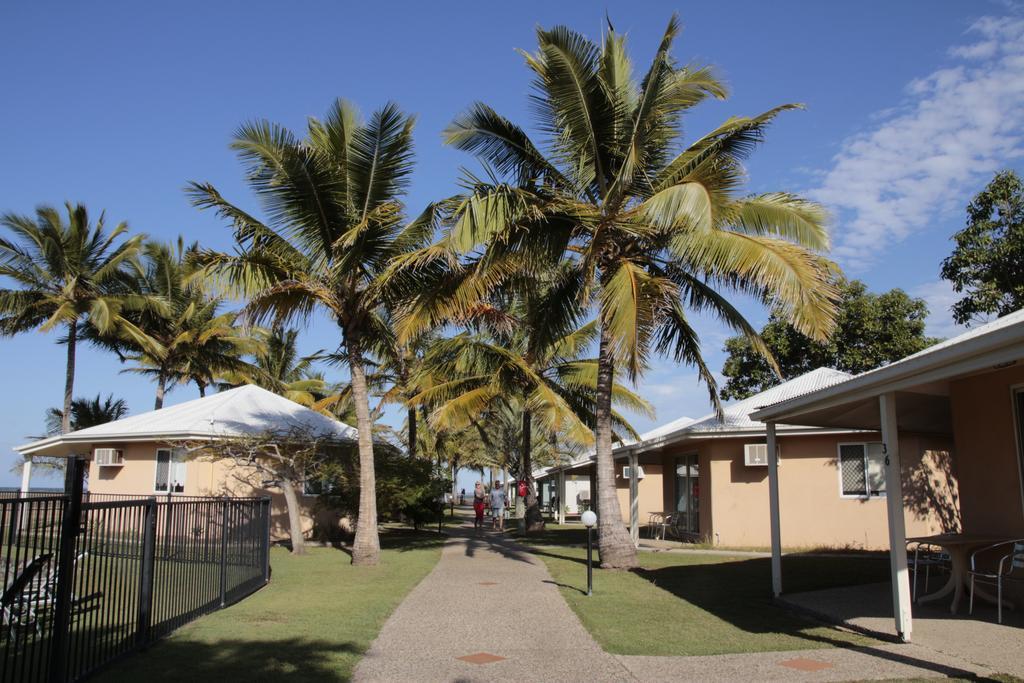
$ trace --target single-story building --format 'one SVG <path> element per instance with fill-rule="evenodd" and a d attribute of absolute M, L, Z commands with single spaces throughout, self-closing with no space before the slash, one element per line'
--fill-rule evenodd
<path fill-rule="evenodd" d="M 765 512 L 769 496 L 766 424 L 750 417 L 757 408 L 840 383 L 850 378 L 849 374 L 822 367 L 725 407 L 720 417 L 714 413 L 695 420 L 681 418 L 643 435 L 639 441 L 615 448 L 616 474 L 621 511 L 636 539 L 651 515 L 674 513 L 675 528 L 682 538 L 732 547 L 768 547 L 771 543 L 770 522 Z M 877 428 L 856 429 L 815 426 L 789 421 L 776 427 L 776 446 L 784 477 L 785 495 L 794 502 L 784 511 L 787 547 L 884 549 L 888 547 L 886 489 L 882 473 L 884 457 Z M 906 527 L 921 535 L 956 529 L 959 523 L 956 502 L 957 483 L 950 468 L 952 443 L 946 435 L 909 431 L 902 435 L 905 473 L 913 499 L 906 509 Z M 556 491 L 563 476 L 593 476 L 593 456 L 540 473 L 540 480 Z M 630 496 L 633 471 L 636 494 Z"/>
<path fill-rule="evenodd" d="M 24 456 L 85 456 L 89 459 L 88 488 L 91 494 L 212 496 L 229 495 L 241 496 L 268 495 L 272 500 L 271 536 L 275 540 L 288 538 L 288 521 L 283 494 L 276 488 L 267 488 L 254 470 L 225 459 L 214 460 L 199 453 L 189 457 L 181 444 L 300 431 L 334 443 L 356 444 L 357 429 L 254 385 L 247 385 L 169 407 L 127 417 L 105 424 L 38 440 L 14 449 Z M 315 485 L 307 485 L 299 494 L 305 535 L 337 523 L 337 516 L 316 506 Z M 29 480 L 30 460 L 25 465 L 24 481 Z"/>
<path fill-rule="evenodd" d="M 781 545 L 799 528 L 800 520 L 792 511 L 811 513 L 801 492 L 786 482 L 791 476 L 783 445 L 780 462 L 771 456 L 783 424 L 799 423 L 821 429 L 878 431 L 881 435 L 883 478 L 888 494 L 886 498 L 888 546 L 895 549 L 904 549 L 906 538 L 921 535 L 906 523 L 908 513 L 918 500 L 913 465 L 917 453 L 907 447 L 906 434 L 928 434 L 953 444 L 950 469 L 957 481 L 956 502 L 960 533 L 941 540 L 949 550 L 954 564 L 953 578 L 945 589 L 954 594 L 952 607 L 955 611 L 965 590 L 965 564 L 970 550 L 996 540 L 1024 539 L 1024 310 L 1020 310 L 886 366 L 801 395 L 766 402 L 750 416 L 767 424 L 770 498 L 759 512 L 770 519 L 773 556 L 773 593 L 782 593 Z M 912 630 L 910 593 L 906 552 L 890 552 L 896 633 L 908 641 Z"/>

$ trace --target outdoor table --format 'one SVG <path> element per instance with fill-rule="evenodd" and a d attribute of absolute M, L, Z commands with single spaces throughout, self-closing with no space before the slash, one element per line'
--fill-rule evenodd
<path fill-rule="evenodd" d="M 953 592 L 953 597 L 950 609 L 951 613 L 956 614 L 963 595 L 965 587 L 969 587 L 970 555 L 972 551 L 985 546 L 1005 541 L 1005 538 L 971 533 L 944 533 L 935 535 L 907 538 L 907 543 L 925 543 L 940 546 L 949 554 L 951 562 L 951 574 L 946 584 L 936 592 L 919 598 L 918 602 L 923 603 L 939 600 Z M 995 597 L 976 586 L 975 595 L 993 603 L 997 601 Z"/>

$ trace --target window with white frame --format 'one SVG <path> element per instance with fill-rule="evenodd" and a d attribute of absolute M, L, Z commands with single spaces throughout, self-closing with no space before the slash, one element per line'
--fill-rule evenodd
<path fill-rule="evenodd" d="M 885 454 L 881 443 L 847 443 L 839 444 L 839 455 L 838 460 L 841 495 L 845 497 L 876 497 L 885 495 Z"/>
<path fill-rule="evenodd" d="M 185 487 L 187 466 L 185 449 L 180 448 L 172 449 L 158 449 L 156 455 L 156 470 L 154 491 L 166 493 L 184 493 Z"/>

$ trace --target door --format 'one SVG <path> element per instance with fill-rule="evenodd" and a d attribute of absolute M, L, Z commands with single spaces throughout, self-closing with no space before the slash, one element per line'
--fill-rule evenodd
<path fill-rule="evenodd" d="M 699 458 L 697 454 L 689 454 L 676 458 L 676 495 L 677 501 L 676 508 L 680 518 L 677 526 L 678 530 L 690 534 L 699 535 L 700 531 L 699 506 L 700 491 L 699 478 Z"/>

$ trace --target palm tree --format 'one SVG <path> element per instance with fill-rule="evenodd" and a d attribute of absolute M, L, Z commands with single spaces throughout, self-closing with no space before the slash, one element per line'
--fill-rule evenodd
<path fill-rule="evenodd" d="M 0 335 L 8 336 L 34 329 L 46 332 L 62 326 L 66 332 L 67 358 L 61 430 L 70 431 L 77 341 L 84 328 L 106 334 L 119 333 L 142 343 L 142 335 L 122 314 L 129 310 L 160 305 L 133 291 L 125 268 L 137 257 L 144 234 L 118 241 L 129 229 L 123 222 L 107 233 L 103 213 L 92 226 L 85 206 L 66 203 L 66 220 L 57 209 L 47 206 L 37 208 L 35 217 L 7 213 L 0 216 L 0 224 L 11 232 L 11 239 L 0 238 L 0 275 L 11 279 L 18 285 L 18 289 L 0 289 Z"/>
<path fill-rule="evenodd" d="M 111 393 L 104 399 L 98 394 L 94 399 L 77 398 L 72 401 L 70 425 L 71 430 L 75 431 L 117 420 L 128 414 L 128 408 L 124 399 L 115 399 Z M 64 413 L 60 408 L 53 407 L 47 411 L 46 421 L 48 434 L 61 434 L 63 429 Z"/>
<path fill-rule="evenodd" d="M 418 382 L 428 387 L 410 401 L 435 405 L 431 420 L 435 427 L 462 429 L 478 420 L 478 416 L 499 404 L 518 413 L 521 421 L 516 430 L 521 441 L 516 470 L 527 483 L 526 512 L 527 531 L 542 530 L 544 525 L 533 481 L 534 424 L 550 440 L 587 447 L 592 446 L 596 409 L 594 401 L 598 363 L 587 355 L 597 337 L 598 327 L 595 320 L 577 327 L 580 311 L 574 292 L 580 281 L 574 268 L 563 268 L 542 278 L 514 277 L 504 280 L 501 291 L 471 306 L 466 313 L 470 323 L 479 333 L 466 333 L 436 343 L 425 359 L 428 376 Z M 616 382 L 612 388 L 613 401 L 653 417 L 651 405 Z M 618 430 L 636 438 L 636 433 L 624 418 L 612 413 Z"/>
<path fill-rule="evenodd" d="M 712 313 L 770 357 L 758 334 L 726 297 L 738 291 L 781 306 L 797 328 L 814 339 L 826 336 L 833 325 L 835 292 L 828 280 L 834 266 L 820 255 L 829 245 L 823 209 L 788 192 L 740 196 L 744 175 L 742 161 L 762 139 L 766 126 L 780 113 L 798 106 L 786 104 L 754 117 L 734 117 L 688 145 L 680 145 L 682 114 L 709 96 L 724 98 L 727 92 L 708 67 L 677 65 L 669 54 L 679 25 L 673 16 L 644 78 L 635 78 L 624 38 L 610 26 L 600 45 L 567 28 L 537 29 L 538 52 L 522 54 L 535 76 L 533 101 L 547 145 L 542 151 L 521 128 L 480 102 L 456 119 L 446 133 L 447 143 L 478 156 L 495 178 L 475 183 L 456 209 L 451 241 L 464 253 L 485 246 L 485 261 L 498 267 L 510 256 L 528 264 L 566 260 L 580 272 L 584 302 L 596 304 L 599 326 L 595 428 L 601 563 L 605 568 L 635 567 L 636 553 L 623 522 L 615 490 L 612 451 L 612 387 L 617 367 L 633 380 L 642 374 L 652 352 L 665 352 L 696 367 L 719 411 L 715 379 L 702 358 L 698 335 L 687 319 L 687 309 Z"/>
<path fill-rule="evenodd" d="M 258 371 L 242 358 L 244 354 L 259 352 L 260 340 L 248 334 L 237 324 L 237 312 L 219 312 L 223 300 L 209 293 L 194 261 L 199 248 L 196 243 L 186 246 L 181 237 L 173 244 L 147 242 L 143 249 L 143 262 L 138 268 L 133 286 L 135 290 L 167 303 L 165 308 L 140 311 L 130 316 L 135 328 L 143 334 L 141 344 L 138 336 L 114 335 L 91 331 L 86 336 L 94 344 L 114 351 L 125 361 L 132 361 L 136 366 L 125 371 L 150 377 L 156 381 L 155 409 L 162 409 L 167 390 L 178 384 L 196 383 L 202 397 L 207 387 L 226 374 L 253 376 Z"/>
<path fill-rule="evenodd" d="M 283 127 L 264 120 L 242 125 L 231 146 L 249 166 L 246 180 L 262 201 L 268 219 L 263 222 L 224 199 L 212 185 L 192 183 L 189 192 L 196 206 L 214 210 L 232 224 L 239 249 L 235 254 L 206 253 L 203 258 L 209 272 L 231 292 L 250 298 L 245 312 L 256 322 L 272 317 L 276 323 L 309 319 L 316 310 L 324 311 L 340 330 L 339 352 L 350 374 L 359 435 L 360 497 L 357 527 L 352 556 L 353 564 L 372 565 L 379 561 L 372 419 L 369 408 L 366 363 L 375 341 L 388 333 L 380 317 L 386 283 L 381 278 L 390 259 L 429 240 L 435 227 L 432 207 L 403 230 L 401 221 L 403 207 L 400 201 L 412 169 L 412 120 L 391 103 L 380 108 L 363 124 L 352 105 L 338 99 L 323 120 L 311 119 L 304 140 Z"/>
<path fill-rule="evenodd" d="M 258 328 L 253 331 L 260 343 L 259 349 L 253 354 L 253 365 L 257 371 L 239 374 L 227 373 L 221 385 L 226 389 L 244 384 L 252 383 L 279 394 L 306 407 L 316 407 L 319 402 L 331 395 L 331 389 L 321 374 L 316 371 L 313 364 L 320 356 L 320 352 L 304 357 L 299 355 L 297 342 L 299 330 L 276 326 L 269 330 Z"/>

